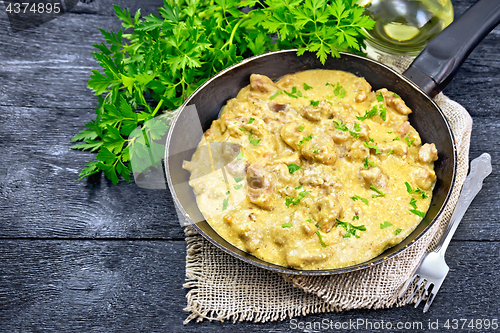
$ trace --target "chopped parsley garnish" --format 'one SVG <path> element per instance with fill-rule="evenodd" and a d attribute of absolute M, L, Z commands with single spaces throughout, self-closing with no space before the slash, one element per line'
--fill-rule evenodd
<path fill-rule="evenodd" d="M 378 193 L 377 195 L 372 195 L 372 198 L 383 197 L 385 197 L 385 193 L 384 193 L 375 187 L 374 185 L 370 185 L 370 189 Z"/>
<path fill-rule="evenodd" d="M 392 149 L 387 153 L 387 157 L 388 156 L 394 153 L 394 150 Z"/>
<path fill-rule="evenodd" d="M 370 142 L 374 142 L 374 139 L 373 139 L 369 137 L 368 138 L 369 143 Z"/>
<path fill-rule="evenodd" d="M 228 196 L 227 199 L 226 197 L 223 201 L 222 209 L 223 211 L 227 209 L 229 200 Z"/>
<path fill-rule="evenodd" d="M 384 97 L 381 92 L 378 92 L 376 96 L 376 98 L 378 102 L 382 102 L 384 101 Z"/>
<path fill-rule="evenodd" d="M 291 205 L 289 204 L 295 205 L 299 204 L 301 199 L 303 199 L 306 195 L 310 193 L 312 191 L 306 191 L 304 190 L 298 194 L 298 198 L 296 200 L 295 197 L 287 198 L 285 199 L 285 203 L 288 208 Z"/>
<path fill-rule="evenodd" d="M 334 94 L 335 96 L 340 98 L 344 98 L 347 92 L 343 87 L 343 85 L 342 87 L 338 81 L 336 84 L 337 85 L 334 85 L 330 83 L 326 83 L 326 86 L 330 86 L 334 88 Z"/>
<path fill-rule="evenodd" d="M 424 191 L 418 188 L 414 190 L 412 189 L 410 184 L 407 182 L 405 182 L 405 185 L 408 193 L 410 194 L 414 193 L 418 194 L 422 196 L 422 199 L 424 199 L 428 198 Z"/>
<path fill-rule="evenodd" d="M 389 132 L 386 133 L 388 134 L 392 134 L 394 132 L 391 131 Z"/>
<path fill-rule="evenodd" d="M 412 209 L 409 211 L 423 218 L 425 217 L 425 212 L 419 211 L 417 206 L 416 203 L 416 199 L 412 198 L 410 202 L 410 205 L 415 209 Z"/>
<path fill-rule="evenodd" d="M 286 223 L 282 224 L 282 228 L 289 228 L 293 226 L 293 224 L 289 222 L 290 223 Z"/>
<path fill-rule="evenodd" d="M 234 181 L 238 183 L 242 181 L 244 178 L 242 177 L 234 177 Z"/>
<path fill-rule="evenodd" d="M 242 131 L 246 131 L 246 129 L 241 127 L 239 129 Z"/>
<path fill-rule="evenodd" d="M 344 125 L 343 122 L 339 120 L 334 120 L 332 121 L 336 124 L 335 129 L 337 129 L 346 132 L 344 131 L 348 131 L 348 129 L 345 123 Z"/>
<path fill-rule="evenodd" d="M 423 218 L 425 217 L 426 213 L 415 209 L 413 209 L 409 211 Z"/>
<path fill-rule="evenodd" d="M 380 229 L 382 229 L 392 226 L 392 223 L 388 222 L 389 221 L 384 221 L 384 222 L 380 224 Z"/>
<path fill-rule="evenodd" d="M 393 97 L 397 98 L 401 98 L 400 97 L 398 94 L 394 93 L 393 92 Z"/>
<path fill-rule="evenodd" d="M 371 118 L 373 116 L 377 115 L 378 106 L 376 105 L 374 106 L 373 106 L 371 110 L 367 111 L 365 111 L 365 115 L 361 117 L 356 117 L 357 119 L 362 121 Z"/>
<path fill-rule="evenodd" d="M 371 149 L 375 149 L 376 154 L 381 154 L 379 147 L 377 145 L 373 145 L 366 142 L 363 142 L 365 146 L 366 147 Z"/>
<path fill-rule="evenodd" d="M 393 139 L 391 140 L 393 141 L 398 141 L 401 139 L 397 136 Z"/>
<path fill-rule="evenodd" d="M 354 195 L 354 196 L 350 198 L 354 201 L 360 200 L 367 205 L 369 205 L 369 204 L 368 200 L 357 195 Z"/>
<path fill-rule="evenodd" d="M 255 146 L 258 145 L 261 140 L 262 139 L 252 139 L 253 134 L 253 130 L 250 130 L 250 132 L 249 137 L 248 137 L 251 144 Z"/>
<path fill-rule="evenodd" d="M 313 221 L 310 219 L 305 220 L 310 223 Z"/>
<path fill-rule="evenodd" d="M 395 230 L 394 233 L 396 235 L 398 235 L 402 230 L 403 229 L 399 228 Z"/>
<path fill-rule="evenodd" d="M 302 97 L 302 95 L 300 91 L 299 92 L 295 86 L 293 87 L 292 88 L 292 89 L 290 93 L 286 91 L 283 92 L 288 95 L 290 97 L 295 98 Z"/>
<path fill-rule="evenodd" d="M 308 85 L 304 82 L 303 84 L 303 88 L 306 92 L 307 91 L 311 89 L 313 89 L 313 87 Z"/>
<path fill-rule="evenodd" d="M 243 186 L 243 184 L 237 184 L 232 187 L 236 190 L 237 190 L 241 189 Z"/>
<path fill-rule="evenodd" d="M 313 154 L 317 154 L 319 151 L 319 149 L 317 149 L 313 151 Z"/>
<path fill-rule="evenodd" d="M 406 141 L 409 148 L 410 148 L 412 144 L 415 140 L 413 139 L 409 139 L 408 135 L 407 137 L 406 135 L 405 140 Z"/>
<path fill-rule="evenodd" d="M 271 98 L 268 99 L 272 100 L 283 93 L 281 90 L 278 90 L 276 93 L 269 97 Z"/>
<path fill-rule="evenodd" d="M 289 164 L 288 167 L 289 172 L 292 174 L 296 171 L 302 168 L 296 164 L 292 163 L 293 164 Z"/>
<path fill-rule="evenodd" d="M 379 107 L 380 111 L 380 116 L 385 122 L 386 120 L 387 109 L 383 106 L 382 105 Z"/>
<path fill-rule="evenodd" d="M 359 216 L 358 215 L 354 215 L 352 219 L 353 220 L 359 220 Z"/>
<path fill-rule="evenodd" d="M 230 191 L 228 191 L 227 190 L 226 195 L 229 195 L 230 193 Z"/>
<path fill-rule="evenodd" d="M 242 152 L 240 151 L 237 156 L 236 158 L 237 160 L 241 160 L 243 157 L 244 156 Z"/>
<path fill-rule="evenodd" d="M 298 145 L 299 147 L 306 141 L 310 141 L 312 138 L 312 134 L 308 135 L 310 136 L 304 137 L 300 140 Z"/>
<path fill-rule="evenodd" d="M 359 125 L 356 121 L 354 124 L 354 131 L 359 132 L 361 131 L 361 128 L 360 123 Z"/>
<path fill-rule="evenodd" d="M 301 125 L 300 127 L 299 125 L 299 132 L 302 132 L 305 128 L 305 127 Z"/>
<path fill-rule="evenodd" d="M 318 106 L 320 102 L 321 101 L 318 101 L 310 100 L 310 105 L 313 106 Z"/>
<path fill-rule="evenodd" d="M 375 163 L 368 160 L 368 158 L 365 158 L 364 167 L 366 169 L 368 169 L 371 165 L 372 167 L 376 164 Z"/>
<path fill-rule="evenodd" d="M 256 118 L 250 117 L 248 123 L 249 124 L 251 124 L 255 119 Z"/>
<path fill-rule="evenodd" d="M 337 223 L 336 226 L 340 226 L 344 228 L 346 231 L 346 235 L 345 233 L 344 238 L 350 238 L 351 236 L 355 236 L 356 238 L 360 238 L 356 233 L 357 230 L 362 231 L 366 231 L 366 229 L 365 225 L 363 225 L 355 226 L 348 222 L 343 222 L 338 219 L 336 219 Z"/>
<path fill-rule="evenodd" d="M 321 235 L 319 231 L 314 232 L 316 233 L 319 239 L 320 243 L 322 247 L 327 247 L 327 244 L 323 242 Z"/>
<path fill-rule="evenodd" d="M 300 185 L 302 186 L 295 187 L 296 190 L 300 189 L 304 186 Z"/>

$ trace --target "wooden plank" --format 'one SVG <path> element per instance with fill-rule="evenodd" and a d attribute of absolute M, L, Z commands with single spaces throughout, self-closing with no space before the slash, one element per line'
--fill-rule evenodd
<path fill-rule="evenodd" d="M 0 319 L 3 331 L 10 332 L 26 331 L 65 332 L 202 332 L 290 332 L 290 321 L 260 324 L 250 323 L 229 323 L 209 322 L 181 324 L 188 314 L 182 310 L 186 305 L 185 292 L 182 288 L 185 271 L 184 266 L 185 242 L 131 241 L 0 241 Z M 500 290 L 494 287 L 500 278 L 498 253 L 500 249 L 500 242 L 457 242 L 453 241 L 449 250 L 447 260 L 451 270 L 432 306 L 429 313 L 423 315 L 422 308 L 407 307 L 382 310 L 357 310 L 340 313 L 309 315 L 297 319 L 301 321 L 320 321 L 324 319 L 344 322 L 363 320 L 392 322 L 419 321 L 427 325 L 428 321 L 439 321 L 442 325 L 448 319 L 461 319 L 498 318 Z M 371 330 L 361 329 L 365 333 Z"/>

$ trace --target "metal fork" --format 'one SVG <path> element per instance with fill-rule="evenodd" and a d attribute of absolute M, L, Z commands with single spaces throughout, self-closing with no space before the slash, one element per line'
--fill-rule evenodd
<path fill-rule="evenodd" d="M 407 304 L 411 301 L 424 284 L 424 289 L 414 306 L 416 309 L 424 297 L 427 296 L 427 300 L 423 310 L 424 313 L 427 312 L 443 282 L 449 270 L 449 268 L 445 261 L 444 255 L 449 243 L 466 211 L 475 197 L 482 187 L 483 181 L 492 171 L 491 160 L 491 156 L 487 153 L 483 153 L 482 155 L 471 162 L 471 167 L 470 172 L 464 183 L 461 194 L 457 203 L 455 210 L 443 235 L 435 250 L 425 255 L 413 272 L 413 276 L 403 286 L 398 296 L 401 300 L 412 284 L 416 281 L 418 281 L 414 291 L 408 299 Z"/>

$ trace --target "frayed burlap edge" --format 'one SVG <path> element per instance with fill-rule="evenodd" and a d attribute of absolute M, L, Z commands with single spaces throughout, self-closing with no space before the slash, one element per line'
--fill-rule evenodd
<path fill-rule="evenodd" d="M 193 227 L 189 226 L 185 229 L 187 245 L 186 272 L 186 282 L 183 287 L 191 289 L 186 295 L 188 304 L 185 310 L 192 313 L 185 320 L 185 324 L 194 319 L 201 321 L 205 319 L 222 321 L 226 320 L 263 322 L 281 320 L 307 314 L 363 308 L 377 309 L 403 305 L 406 299 L 398 300 L 397 294 L 425 253 L 436 246 L 450 218 L 455 206 L 468 170 L 468 157 L 472 120 L 467 112 L 462 106 L 440 93 L 435 99 L 448 120 L 455 136 L 458 153 L 458 162 L 455 186 L 447 206 L 439 219 L 425 235 L 410 247 L 398 255 L 382 263 L 359 271 L 337 275 L 317 277 L 279 274 L 264 270 L 237 259 L 221 251 L 200 236 Z M 380 59 L 385 63 L 399 71 L 407 67 L 411 59 L 404 57 Z"/>

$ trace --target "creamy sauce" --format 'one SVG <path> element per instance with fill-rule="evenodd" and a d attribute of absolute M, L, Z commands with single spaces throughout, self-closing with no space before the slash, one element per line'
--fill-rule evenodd
<path fill-rule="evenodd" d="M 310 70 L 286 76 L 275 83 L 265 76 L 252 74 L 250 85 L 242 89 L 223 109 L 221 115 L 205 133 L 191 161 L 184 162 L 184 168 L 191 172 L 190 183 L 196 195 L 199 208 L 212 227 L 224 238 L 237 247 L 269 262 L 301 269 L 322 269 L 343 267 L 365 262 L 400 242 L 414 230 L 429 207 L 436 177 L 433 169 L 437 154 L 434 144 L 422 144 L 418 133 L 408 122 L 409 109 L 398 95 L 385 89 L 373 91 L 367 81 L 347 72 L 324 70 Z"/>

